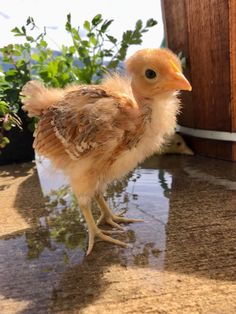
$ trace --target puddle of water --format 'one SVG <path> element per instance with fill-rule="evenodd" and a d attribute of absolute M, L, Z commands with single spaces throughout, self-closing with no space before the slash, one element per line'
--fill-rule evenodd
<path fill-rule="evenodd" d="M 59 172 L 53 172 L 49 161 L 38 160 L 37 165 L 39 177 L 43 192 L 46 197 L 45 203 L 46 215 L 35 218 L 35 227 L 29 229 L 22 233 L 8 236 L 0 240 L 0 251 L 3 252 L 0 257 L 0 283 L 1 293 L 7 297 L 18 299 L 31 300 L 36 308 L 40 308 L 40 299 L 48 300 L 48 295 L 54 295 L 54 288 L 62 274 L 75 265 L 82 265 L 85 260 L 85 254 L 87 246 L 87 232 L 85 222 L 79 210 L 76 199 L 68 185 L 67 179 Z M 170 174 L 162 170 L 138 168 L 121 182 L 117 182 L 108 188 L 106 196 L 109 206 L 117 213 L 124 212 L 125 215 L 135 218 L 143 218 L 145 222 L 126 225 L 124 233 L 116 236 L 127 243 L 134 244 L 131 248 L 125 249 L 102 242 L 96 244 L 90 258 L 97 256 L 104 259 L 100 263 L 118 263 L 125 266 L 143 267 L 152 266 L 160 269 L 164 268 L 165 244 L 166 239 L 165 232 L 165 227 L 168 220 L 169 204 L 168 194 L 170 191 L 172 179 Z M 100 215 L 94 203 L 92 210 L 96 219 Z M 21 282 L 25 276 L 27 284 Z M 34 288 L 37 281 L 37 288 Z M 46 308 L 50 305 L 45 304 Z M 24 291 L 21 290 L 24 285 Z"/>
<path fill-rule="evenodd" d="M 10 249 L 12 242 L 16 243 L 19 241 L 18 249 L 20 255 L 25 256 L 26 260 L 30 261 L 47 256 L 48 260 L 57 253 L 57 257 L 66 264 L 71 264 L 71 255 L 75 260 L 75 255 L 78 257 L 75 261 L 82 260 L 87 244 L 87 233 L 85 221 L 79 210 L 76 199 L 72 192 L 67 179 L 62 172 L 53 170 L 49 160 L 37 158 L 37 165 L 38 173 L 43 193 L 46 198 L 45 204 L 47 215 L 43 216 L 37 218 L 36 223 L 37 227 L 28 230 L 23 234 L 13 236 L 13 239 L 5 239 L 2 244 L 6 248 Z M 162 264 L 164 255 L 165 245 L 165 225 L 168 221 L 169 201 L 169 196 L 171 185 L 171 175 L 163 170 L 138 168 L 134 172 L 130 174 L 122 181 L 117 182 L 108 188 L 106 196 L 109 206 L 117 213 L 123 213 L 128 216 L 135 218 L 143 218 L 145 222 L 126 225 L 126 231 L 122 236 L 126 242 L 136 243 L 127 256 L 131 258 L 125 261 L 128 264 L 141 264 L 145 265 L 149 263 Z M 99 217 L 99 212 L 93 203 L 93 213 L 96 219 Z M 104 247 L 110 248 L 109 244 L 104 243 Z M 148 262 L 147 258 L 150 254 L 152 258 Z M 152 235 L 150 239 L 150 230 L 152 230 Z"/>

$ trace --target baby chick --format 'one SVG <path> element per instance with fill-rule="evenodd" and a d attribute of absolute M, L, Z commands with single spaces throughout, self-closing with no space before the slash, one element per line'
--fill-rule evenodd
<path fill-rule="evenodd" d="M 180 103 L 177 97 L 177 90 L 191 90 L 191 85 L 182 73 L 181 64 L 177 56 L 167 49 L 144 49 L 137 52 L 126 61 L 127 77 L 116 74 L 106 78 L 100 85 L 83 85 L 71 86 L 64 89 L 47 88 L 37 81 L 31 81 L 25 85 L 22 91 L 24 98 L 24 110 L 28 111 L 29 116 L 38 116 L 39 120 L 35 135 L 34 148 L 39 154 L 51 159 L 56 167 L 62 169 L 69 178 L 70 182 L 88 226 L 89 240 L 87 255 L 92 251 L 95 237 L 126 247 L 127 244 L 109 236 L 109 231 L 101 230 L 98 226 L 102 221 L 121 230 L 119 223 L 128 223 L 140 220 L 114 215 L 108 206 L 103 196 L 107 186 L 110 182 L 123 176 L 160 148 L 165 137 L 173 133 L 176 125 L 176 117 L 179 111 Z M 101 210 L 101 216 L 98 222 L 94 221 L 90 208 L 93 198 L 97 202 Z"/>
<path fill-rule="evenodd" d="M 182 136 L 177 133 L 174 133 L 174 134 L 167 138 L 166 140 L 159 151 L 158 150 L 157 154 L 177 154 L 190 155 L 194 155 L 194 153 L 187 145 L 184 140 Z"/>

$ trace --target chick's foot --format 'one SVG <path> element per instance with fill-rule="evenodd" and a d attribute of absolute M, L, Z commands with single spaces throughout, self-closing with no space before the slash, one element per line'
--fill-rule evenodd
<path fill-rule="evenodd" d="M 104 230 L 99 229 L 97 226 L 92 228 L 90 226 L 89 231 L 89 242 L 88 246 L 87 255 L 90 254 L 93 248 L 94 244 L 95 237 L 97 237 L 101 239 L 103 241 L 109 242 L 123 247 L 128 247 L 128 244 L 119 240 L 113 238 L 105 234 L 106 233 L 108 233 Z"/>
<path fill-rule="evenodd" d="M 117 223 L 128 223 L 139 222 L 143 222 L 143 220 L 142 219 L 138 219 L 128 218 L 121 216 L 113 214 L 111 210 L 107 204 L 102 194 L 100 194 L 96 196 L 96 200 L 100 208 L 102 214 L 97 222 L 97 225 L 104 223 L 108 224 L 120 230 L 125 230 Z"/>
<path fill-rule="evenodd" d="M 105 223 L 111 225 L 111 226 L 119 229 L 120 230 L 125 230 L 117 223 L 130 223 L 137 222 L 141 222 L 145 221 L 143 219 L 127 218 L 122 216 L 116 215 L 110 212 L 111 213 L 102 213 L 100 217 L 97 222 L 97 226 L 98 225 Z"/>

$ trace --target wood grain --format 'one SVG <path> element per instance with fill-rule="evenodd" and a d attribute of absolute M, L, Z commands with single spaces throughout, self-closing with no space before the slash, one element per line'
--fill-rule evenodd
<path fill-rule="evenodd" d="M 232 122 L 232 126 L 231 130 L 235 132 L 236 132 L 236 1 L 234 0 L 230 0 L 229 3 L 229 25 L 230 45 L 230 67 L 231 87 L 231 104 Z"/>
<path fill-rule="evenodd" d="M 165 36 L 167 40 L 168 47 L 176 53 L 182 52 L 186 58 L 187 62 L 187 68 L 183 70 L 185 75 L 192 83 L 191 74 L 191 66 L 189 60 L 188 33 L 188 29 L 186 9 L 186 5 L 185 0 L 181 0 L 175 1 L 174 6 L 172 0 L 162 0 L 162 8 L 164 23 Z M 183 114 L 179 116 L 179 123 L 184 126 L 191 127 L 194 125 L 194 107 L 192 103 L 192 93 L 186 92 L 182 92 L 181 96 L 183 105 L 182 110 Z"/>
<path fill-rule="evenodd" d="M 192 84 L 193 89 L 191 96 L 183 94 L 183 100 L 184 104 L 182 113 L 179 119 L 180 125 L 193 128 L 221 131 L 236 131 L 236 0 L 208 0 L 204 1 L 200 0 L 162 0 L 162 6 L 165 16 L 165 33 L 169 48 L 176 52 L 182 51 L 187 58 L 188 62 L 188 68 L 186 72 Z M 236 160 L 236 143 L 228 142 L 216 141 L 193 138 L 190 141 L 193 149 L 198 153 L 209 156 L 232 160 Z"/>
<path fill-rule="evenodd" d="M 189 0 L 186 5 L 188 20 L 189 42 L 189 53 L 191 57 L 191 64 L 193 91 L 193 98 L 195 121 L 194 128 L 222 131 L 231 131 L 231 117 L 229 108 L 230 98 L 230 74 L 229 51 L 228 12 L 228 2 L 223 0 L 205 1 L 197 0 L 193 1 Z"/>
<path fill-rule="evenodd" d="M 236 161 L 236 145 L 235 141 L 232 145 L 232 160 L 235 161 Z"/>
<path fill-rule="evenodd" d="M 232 142 L 222 141 L 213 140 L 198 138 L 188 136 L 184 136 L 186 142 L 191 149 L 201 155 L 230 161 L 233 160 L 232 157 Z"/>

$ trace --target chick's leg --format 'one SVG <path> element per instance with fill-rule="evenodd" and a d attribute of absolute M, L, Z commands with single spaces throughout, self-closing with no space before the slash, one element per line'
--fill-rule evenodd
<path fill-rule="evenodd" d="M 121 246 L 125 247 L 129 246 L 127 244 L 123 242 L 113 238 L 105 234 L 104 233 L 101 229 L 98 228 L 95 222 L 91 212 L 90 209 L 90 204 L 85 204 L 79 201 L 80 208 L 83 214 L 87 224 L 88 228 L 89 238 L 89 242 L 88 246 L 87 255 L 91 252 L 94 244 L 94 240 L 96 236 L 97 237 L 104 241 L 110 242 Z"/>
<path fill-rule="evenodd" d="M 123 228 L 117 223 L 126 223 L 139 222 L 143 222 L 143 220 L 141 219 L 125 218 L 127 217 L 120 216 L 113 214 L 106 202 L 102 194 L 98 194 L 95 198 L 100 208 L 102 213 L 101 216 L 98 221 L 97 224 L 98 225 L 104 222 L 108 224 L 121 230 L 123 230 Z"/>

